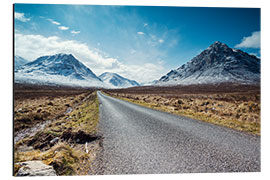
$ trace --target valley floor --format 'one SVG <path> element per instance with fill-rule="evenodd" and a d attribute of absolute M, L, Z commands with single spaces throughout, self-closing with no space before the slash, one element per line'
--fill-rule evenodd
<path fill-rule="evenodd" d="M 96 128 L 99 120 L 98 113 L 98 100 L 94 89 L 85 89 L 77 88 L 36 86 L 15 84 L 14 91 L 14 175 L 16 175 L 23 162 L 36 160 L 41 161 L 47 165 L 53 166 L 57 175 L 86 175 L 91 174 L 92 169 L 91 165 L 96 157 L 96 152 L 100 147 L 99 142 L 101 137 L 97 135 Z"/>
<path fill-rule="evenodd" d="M 234 172 L 260 172 L 260 136 L 244 133 L 228 128 L 211 124 L 185 117 L 155 110 L 106 95 L 99 91 L 97 93 L 100 104 L 100 117 L 99 130 L 103 136 L 102 146 L 102 150 L 99 155 L 100 159 L 97 169 L 98 174 L 150 174 L 199 173 Z"/>
<path fill-rule="evenodd" d="M 102 143 L 104 138 L 99 131 L 99 109 L 100 103 L 97 97 L 96 89 L 42 86 L 15 84 L 14 87 L 14 175 L 16 175 L 23 162 L 37 160 L 51 166 L 55 169 L 57 175 L 80 175 L 99 174 L 100 172 L 96 168 L 100 160 L 100 152 L 104 151 Z M 120 89 L 102 90 L 107 94 L 131 102 L 154 109 L 185 116 L 215 124 L 228 127 L 252 134 L 260 135 L 260 86 L 241 85 L 231 84 L 221 84 L 219 85 L 180 86 L 170 87 L 139 87 Z"/>
<path fill-rule="evenodd" d="M 197 85 L 166 87 L 139 87 L 124 89 L 107 90 L 106 93 L 112 96 L 154 109 L 159 110 L 200 120 L 219 125 L 228 127 L 253 134 L 260 135 L 260 86 L 232 84 L 220 84 L 218 85 Z"/>

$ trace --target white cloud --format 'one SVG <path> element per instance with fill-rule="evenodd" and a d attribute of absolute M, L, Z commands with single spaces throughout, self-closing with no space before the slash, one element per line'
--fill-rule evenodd
<path fill-rule="evenodd" d="M 71 33 L 74 34 L 79 34 L 80 32 L 81 31 L 76 31 L 72 30 Z"/>
<path fill-rule="evenodd" d="M 70 27 L 63 26 L 59 26 L 62 24 L 52 19 L 48 19 L 51 23 L 58 26 L 58 29 L 63 30 L 68 30 L 69 28 Z M 74 34 L 79 34 L 80 32 L 81 31 L 76 31 L 72 30 L 71 33 Z"/>
<path fill-rule="evenodd" d="M 55 21 L 52 19 L 48 19 L 51 23 L 56 25 L 60 25 L 60 23 L 56 21 Z"/>
<path fill-rule="evenodd" d="M 165 61 L 160 59 L 156 62 L 161 65 L 165 64 Z"/>
<path fill-rule="evenodd" d="M 77 41 L 71 40 L 63 40 L 56 36 L 45 37 L 41 35 L 31 35 L 19 34 L 15 34 L 15 54 L 19 54 L 23 57 L 30 60 L 34 60 L 40 56 L 56 54 L 57 53 L 62 53 L 73 54 L 83 62 L 89 65 L 93 65 L 93 64 L 97 66 L 112 67 L 114 63 L 118 63 L 115 59 L 111 58 L 104 58 L 101 53 L 92 50 L 85 44 Z"/>
<path fill-rule="evenodd" d="M 251 36 L 245 37 L 242 39 L 241 43 L 236 45 L 235 47 L 238 48 L 260 48 L 260 31 L 255 31 L 257 32 L 253 32 Z"/>
<path fill-rule="evenodd" d="M 87 44 L 72 40 L 64 40 L 56 36 L 45 37 L 41 35 L 28 35 L 20 33 L 15 33 L 15 54 L 19 55 L 26 59 L 30 60 L 34 60 L 40 56 L 57 54 L 58 53 L 63 53 L 72 54 L 79 60 L 91 69 L 95 73 L 98 75 L 106 71 L 118 73 L 129 79 L 133 79 L 140 82 L 151 81 L 159 78 L 168 71 L 164 68 L 162 64 L 156 63 L 146 63 L 137 65 L 135 64 L 125 64 L 118 59 L 111 57 L 105 53 L 98 49 L 89 47 Z"/>
<path fill-rule="evenodd" d="M 144 32 L 137 32 L 138 35 L 144 35 Z"/>
<path fill-rule="evenodd" d="M 140 65 L 127 65 L 120 63 L 120 64 L 119 68 L 117 68 L 110 70 L 110 72 L 114 72 L 119 74 L 127 78 L 138 81 L 139 82 L 144 82 L 156 80 L 158 79 L 168 71 L 164 69 L 163 65 L 159 64 L 147 63 Z M 105 72 L 104 70 L 103 72 Z"/>
<path fill-rule="evenodd" d="M 62 26 L 57 27 L 61 30 L 68 30 L 69 28 L 70 27 Z"/>
<path fill-rule="evenodd" d="M 159 39 L 159 43 L 163 43 L 165 41 L 163 39 Z"/>
<path fill-rule="evenodd" d="M 14 18 L 20 21 L 25 22 L 30 21 L 30 18 L 26 18 L 24 14 L 24 13 L 15 12 L 15 14 Z"/>
<path fill-rule="evenodd" d="M 163 37 L 159 37 L 156 35 L 151 34 L 149 35 L 150 37 L 147 42 L 148 42 L 149 45 L 154 46 L 158 46 L 163 43 L 165 42 L 165 38 L 167 41 L 167 37 L 164 35 L 161 36 Z"/>
<path fill-rule="evenodd" d="M 144 27 L 148 26 L 148 23 L 144 23 L 144 25 L 143 23 Z"/>

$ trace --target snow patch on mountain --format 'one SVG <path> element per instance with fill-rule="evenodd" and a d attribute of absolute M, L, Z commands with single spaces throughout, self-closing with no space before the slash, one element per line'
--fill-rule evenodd
<path fill-rule="evenodd" d="M 113 88 L 124 88 L 136 86 L 140 86 L 140 84 L 133 80 L 130 80 L 121 76 L 120 75 L 115 73 L 106 72 L 102 74 L 98 77 L 109 86 Z"/>
<path fill-rule="evenodd" d="M 29 73 L 25 74 L 19 73 L 15 73 L 15 82 L 18 83 L 38 84 L 41 85 L 58 85 L 82 87 L 102 87 L 106 88 L 107 86 L 102 82 L 97 81 L 93 81 L 77 79 L 71 78 L 73 77 L 58 75 L 51 75 L 45 74 L 42 72 L 36 72 L 32 73 Z"/>

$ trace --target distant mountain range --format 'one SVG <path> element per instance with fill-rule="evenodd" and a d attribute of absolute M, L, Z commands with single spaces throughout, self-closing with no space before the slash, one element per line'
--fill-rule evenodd
<path fill-rule="evenodd" d="M 251 84 L 256 84 L 260 83 L 260 59 L 253 55 L 250 55 L 240 50 L 236 49 L 229 48 L 226 44 L 216 41 L 205 50 L 188 62 L 180 67 L 174 70 L 172 70 L 168 73 L 160 78 L 155 84 L 156 85 L 169 86 L 173 85 L 204 84 L 211 84 L 229 82 Z"/>
<path fill-rule="evenodd" d="M 129 87 L 134 86 L 138 86 L 138 83 L 125 78 L 117 74 L 113 73 L 105 73 L 98 77 L 87 67 L 78 60 L 71 54 L 58 54 L 50 56 L 44 56 L 40 57 L 33 61 L 15 68 L 15 82 L 25 83 L 57 85 L 68 85 L 75 86 L 94 87 L 117 88 Z M 21 60 L 23 58 L 15 58 L 15 64 L 18 64 L 17 60 Z"/>
<path fill-rule="evenodd" d="M 99 77 L 102 81 L 108 84 L 110 84 L 114 86 L 115 87 L 121 87 L 123 88 L 136 86 L 140 86 L 140 84 L 133 80 L 130 80 L 119 75 L 115 73 L 106 72 L 102 74 Z"/>
<path fill-rule="evenodd" d="M 245 84 L 260 84 L 260 60 L 256 56 L 250 55 L 240 50 L 229 48 L 226 44 L 216 41 L 205 50 L 185 64 L 178 68 L 169 72 L 158 80 L 140 84 L 144 86 L 154 85 L 163 86 L 198 84 L 208 84 L 225 83 L 229 82 Z M 42 56 L 31 62 L 30 62 L 19 56 L 14 56 L 15 78 L 15 82 L 26 83 L 52 85 L 65 85 L 76 86 L 93 87 L 116 88 L 124 88 L 136 86 L 141 86 L 137 81 L 130 80 L 115 73 L 106 72 L 97 77 L 91 70 L 78 60 L 72 54 L 57 54 L 50 56 Z"/>

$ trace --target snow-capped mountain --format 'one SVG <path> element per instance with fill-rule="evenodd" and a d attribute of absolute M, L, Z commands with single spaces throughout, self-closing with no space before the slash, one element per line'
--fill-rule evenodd
<path fill-rule="evenodd" d="M 18 69 L 22 66 L 28 63 L 29 63 L 29 61 L 20 56 L 16 55 L 14 57 L 14 68 L 17 69 Z"/>
<path fill-rule="evenodd" d="M 110 85 L 115 88 L 123 88 L 136 86 L 140 86 L 140 84 L 133 80 L 130 80 L 119 75 L 115 73 L 106 72 L 102 74 L 99 77 L 101 80 L 109 85 Z"/>
<path fill-rule="evenodd" d="M 70 85 L 83 86 L 95 86 L 102 87 L 105 85 L 100 78 L 95 75 L 92 71 L 79 61 L 71 54 L 57 54 L 50 56 L 44 56 L 40 57 L 33 61 L 15 70 L 15 82 L 25 82 L 29 83 L 48 84 Z"/>
<path fill-rule="evenodd" d="M 161 77 L 157 83 L 157 85 L 166 85 L 189 84 L 209 84 L 226 82 L 247 83 L 260 83 L 260 60 L 256 56 L 250 55 L 240 50 L 236 49 L 229 48 L 226 44 L 216 41 L 205 50 L 188 62 L 175 70 L 171 70 L 167 75 Z"/>

